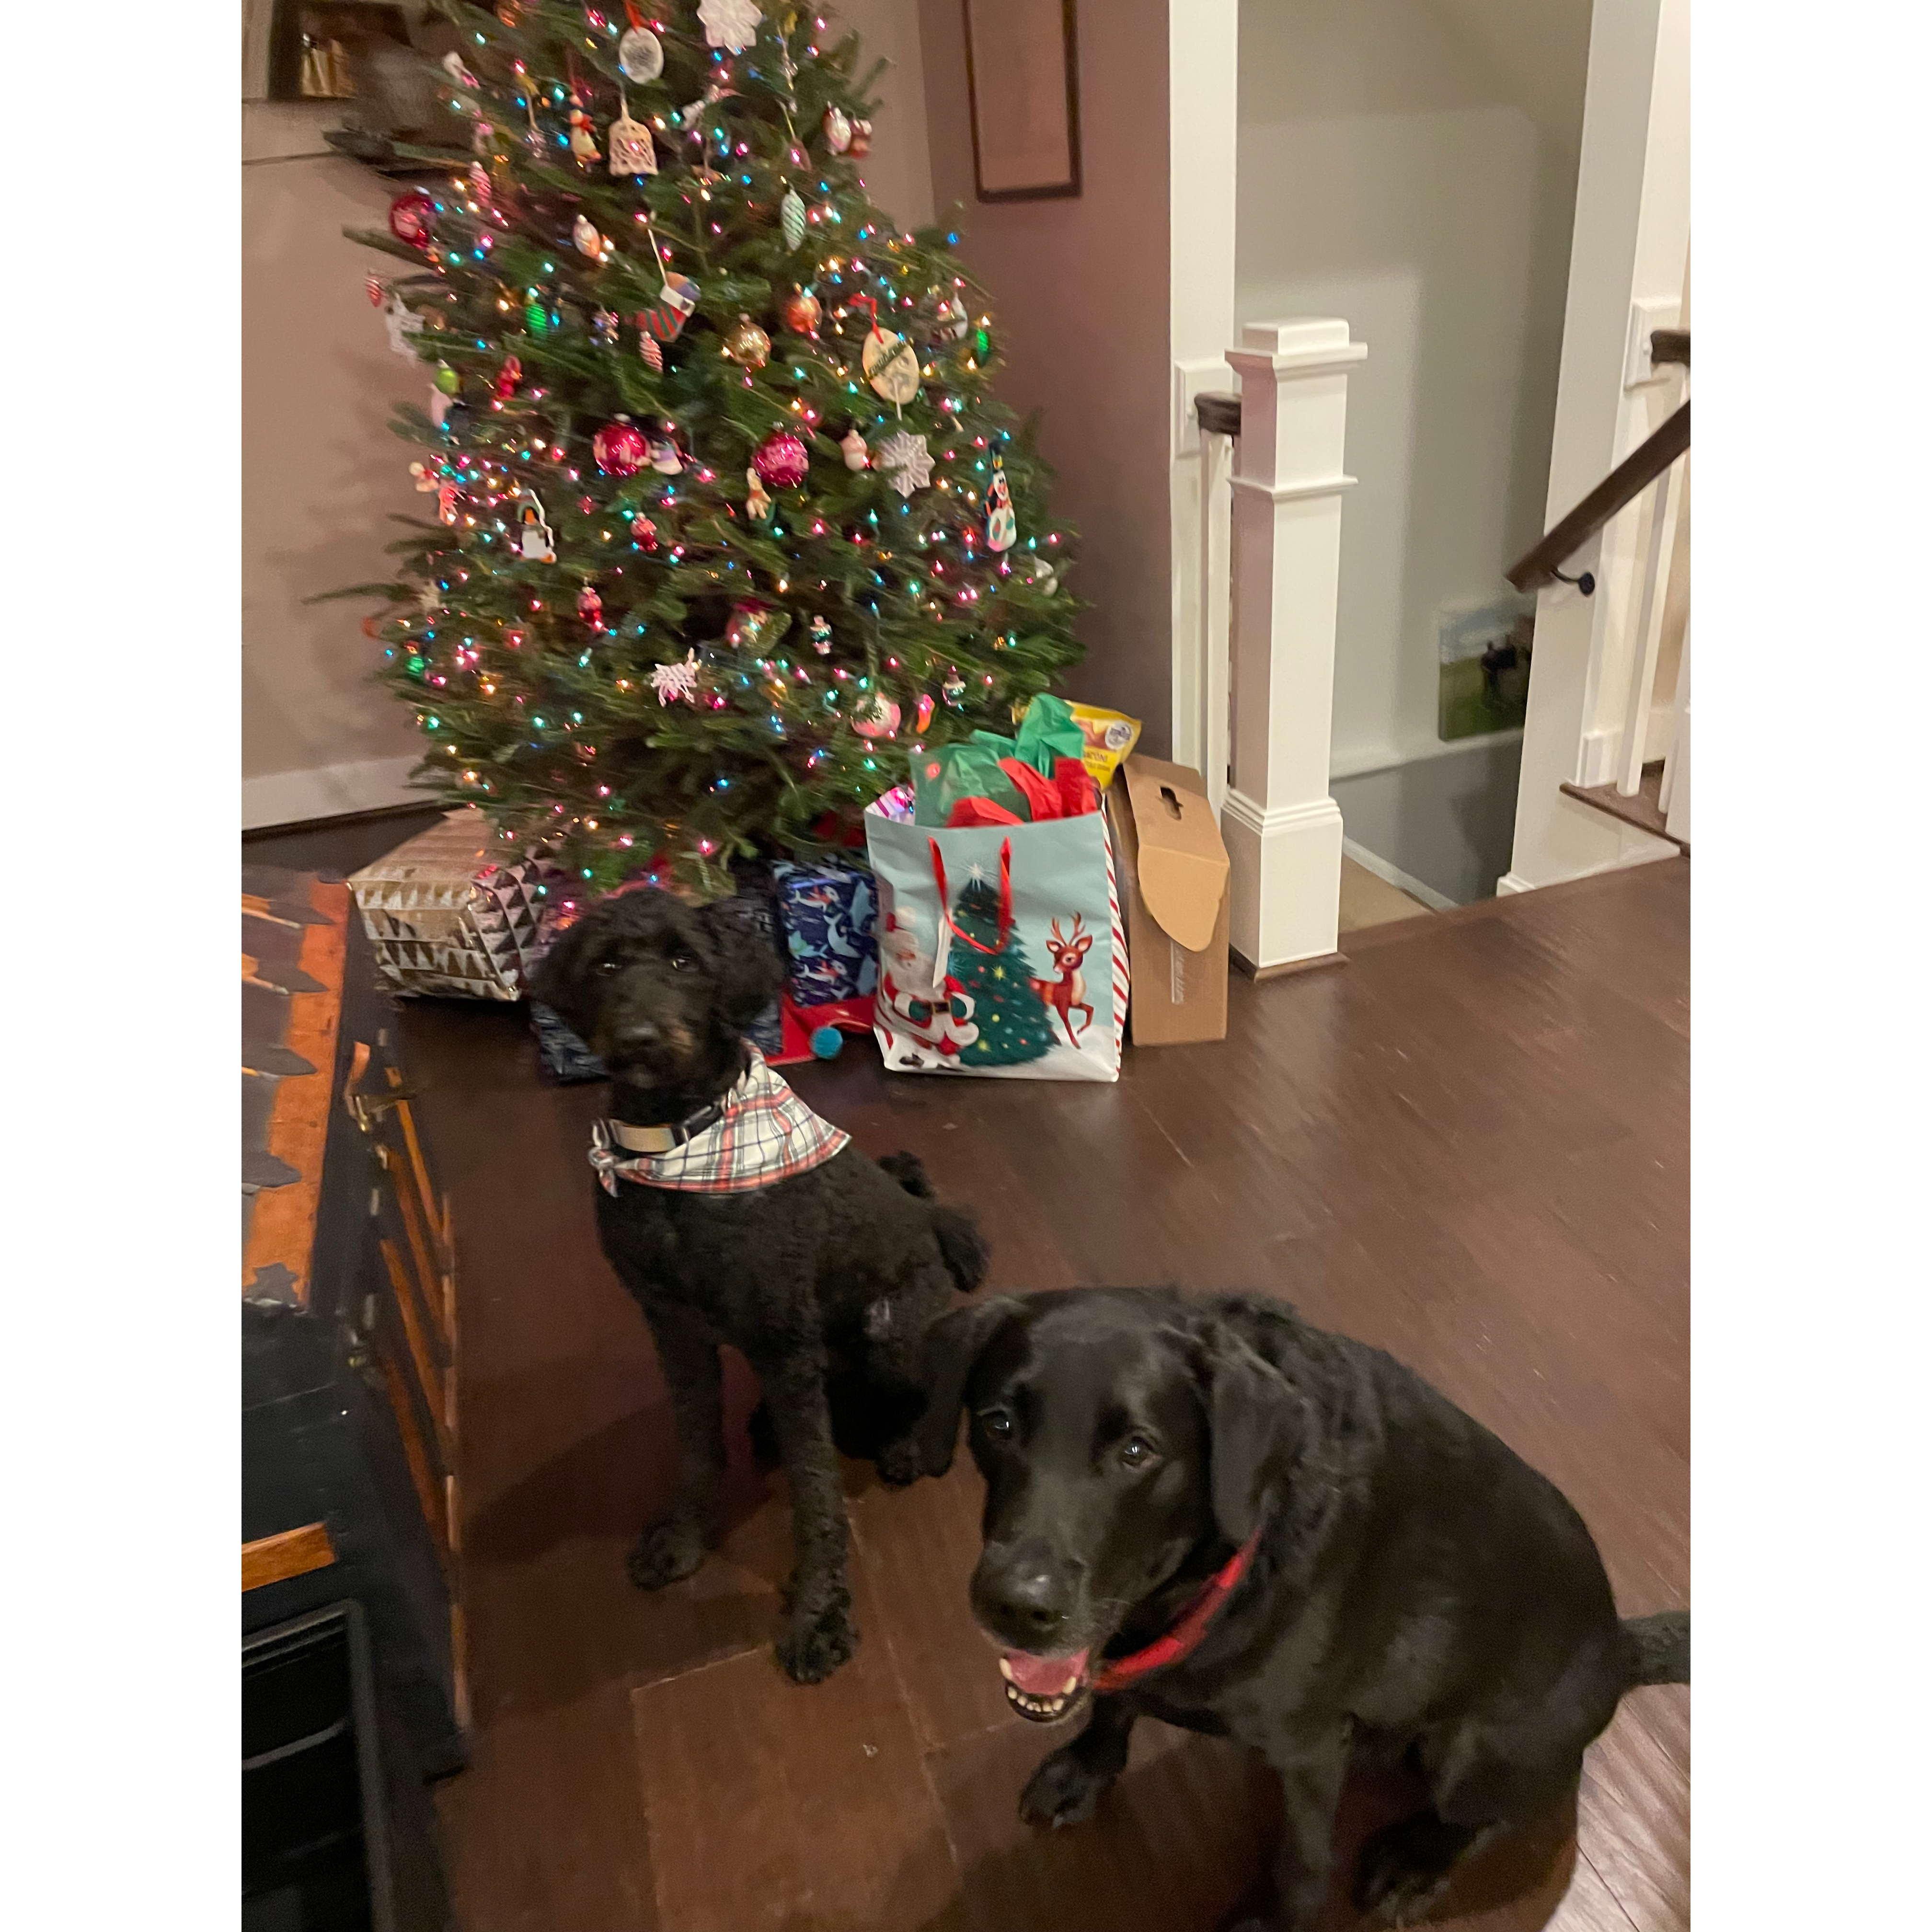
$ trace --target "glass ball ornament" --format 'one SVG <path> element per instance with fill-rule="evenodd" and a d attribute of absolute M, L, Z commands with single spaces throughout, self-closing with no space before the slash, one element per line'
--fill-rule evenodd
<path fill-rule="evenodd" d="M 600 471 L 606 476 L 627 478 L 644 468 L 648 460 L 648 447 L 644 436 L 627 417 L 620 416 L 596 432 L 592 442 L 592 454 Z"/>
<path fill-rule="evenodd" d="M 439 364 L 434 376 L 434 386 L 438 391 L 447 396 L 454 396 L 460 392 L 460 379 L 457 371 L 446 362 Z"/>
<path fill-rule="evenodd" d="M 758 475 L 766 484 L 774 489 L 795 488 L 804 481 L 808 469 L 808 454 L 804 442 L 788 430 L 775 430 L 754 452 L 753 464 Z"/>
<path fill-rule="evenodd" d="M 780 314 L 785 328 L 792 333 L 809 336 L 815 332 L 822 318 L 822 307 L 816 298 L 802 290 L 796 290 L 783 303 Z"/>
<path fill-rule="evenodd" d="M 724 346 L 726 354 L 745 368 L 752 369 L 764 367 L 769 359 L 771 344 L 768 335 L 747 316 L 742 316 L 727 335 Z"/>
<path fill-rule="evenodd" d="M 419 188 L 408 190 L 393 199 L 388 213 L 388 226 L 396 238 L 412 247 L 428 250 L 434 230 L 437 212 L 434 199 L 427 190 Z"/>

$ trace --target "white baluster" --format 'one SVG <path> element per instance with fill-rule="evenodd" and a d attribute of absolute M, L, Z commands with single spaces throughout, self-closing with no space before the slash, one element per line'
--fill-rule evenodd
<path fill-rule="evenodd" d="M 1231 866 L 1231 946 L 1256 970 L 1327 956 L 1336 950 L 1342 820 L 1328 789 L 1342 493 L 1354 481 L 1342 472 L 1348 372 L 1368 353 L 1342 320 L 1318 319 L 1249 324 L 1228 358 L 1240 376 L 1243 416 L 1232 479 L 1232 771 L 1222 820 Z"/>
<path fill-rule="evenodd" d="M 1688 843 L 1690 839 L 1690 626 L 1687 616 L 1682 640 L 1673 705 L 1674 728 L 1671 748 L 1665 759 L 1659 801 L 1670 836 Z"/>
<path fill-rule="evenodd" d="M 1220 817 L 1228 786 L 1229 714 L 1230 597 L 1229 527 L 1225 488 L 1234 440 L 1202 425 L 1200 428 L 1200 607 L 1198 629 L 1202 654 L 1198 676 L 1200 710 L 1198 731 L 1204 778 L 1212 810 Z"/>
<path fill-rule="evenodd" d="M 1630 797 L 1639 792 L 1646 756 L 1648 724 L 1661 644 L 1667 590 L 1685 466 L 1680 459 L 1652 486 L 1649 512 L 1651 519 L 1642 578 L 1637 620 L 1632 632 L 1632 657 L 1616 788 L 1620 795 Z"/>

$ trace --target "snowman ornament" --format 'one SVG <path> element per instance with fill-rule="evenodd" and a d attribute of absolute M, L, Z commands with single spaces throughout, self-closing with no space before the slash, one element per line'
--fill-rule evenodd
<path fill-rule="evenodd" d="M 994 458 L 993 473 L 986 494 L 986 541 L 988 549 L 999 554 L 1011 548 L 1016 540 L 1016 523 L 1011 500 L 1010 488 L 1000 458 Z"/>

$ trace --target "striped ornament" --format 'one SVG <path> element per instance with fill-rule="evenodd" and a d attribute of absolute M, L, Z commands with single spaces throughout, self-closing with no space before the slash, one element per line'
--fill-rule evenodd
<path fill-rule="evenodd" d="M 674 273 L 666 274 L 658 300 L 651 307 L 639 313 L 640 326 L 658 341 L 666 344 L 676 339 L 695 306 L 699 294 L 698 285 L 688 278 Z"/>

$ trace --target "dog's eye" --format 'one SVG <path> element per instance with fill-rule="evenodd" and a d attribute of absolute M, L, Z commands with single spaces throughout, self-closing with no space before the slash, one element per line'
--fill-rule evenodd
<path fill-rule="evenodd" d="M 598 961 L 596 969 L 601 974 L 613 974 L 621 970 L 622 961 L 616 956 L 607 956 Z"/>
<path fill-rule="evenodd" d="M 695 955 L 688 950 L 680 949 L 670 954 L 669 962 L 674 970 L 680 972 L 690 970 L 697 965 L 698 962 Z"/>
<path fill-rule="evenodd" d="M 1152 1444 L 1144 1437 L 1137 1435 L 1129 1438 L 1119 1451 L 1121 1461 L 1131 1468 L 1143 1468 L 1154 1460 L 1157 1453 Z"/>
<path fill-rule="evenodd" d="M 1012 1417 L 1006 1412 L 995 1408 L 981 1412 L 977 1419 L 988 1434 L 997 1438 L 1006 1438 L 1012 1435 L 1014 1426 Z"/>

